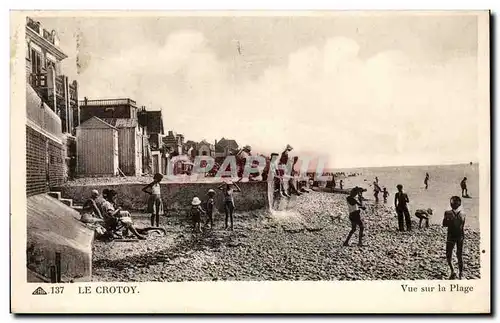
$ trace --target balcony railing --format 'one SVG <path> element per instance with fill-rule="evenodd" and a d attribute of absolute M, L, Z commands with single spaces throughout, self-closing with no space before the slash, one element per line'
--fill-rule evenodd
<path fill-rule="evenodd" d="M 28 27 L 37 33 L 40 34 L 40 23 L 28 17 L 27 18 L 27 27 Z"/>
<path fill-rule="evenodd" d="M 136 101 L 133 100 L 128 98 L 124 98 L 122 99 L 104 99 L 84 100 L 80 100 L 80 105 L 93 106 L 103 106 L 110 105 L 108 106 L 121 105 L 127 105 L 136 106 Z"/>

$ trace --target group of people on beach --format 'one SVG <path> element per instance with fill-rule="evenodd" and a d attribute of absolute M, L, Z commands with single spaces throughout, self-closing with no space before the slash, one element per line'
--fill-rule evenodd
<path fill-rule="evenodd" d="M 462 199 L 458 196 L 452 196 L 450 199 L 450 209 L 445 211 L 442 225 L 447 228 L 446 257 L 451 272 L 450 279 L 456 279 L 457 277 L 452 264 L 452 256 L 455 245 L 457 248 L 457 254 L 459 274 L 457 278 L 462 279 L 463 275 L 463 244 L 465 236 L 464 229 L 466 215 L 462 208 Z M 363 246 L 362 240 L 364 235 L 364 225 L 361 216 L 361 210 L 366 210 L 364 203 L 365 200 L 362 195 L 367 190 L 357 186 L 351 189 L 349 196 L 346 198 L 351 228 L 342 246 L 349 246 L 349 241 L 359 226 L 359 235 L 358 246 Z M 406 227 L 406 231 L 412 231 L 412 223 L 408 205 L 410 201 L 408 195 L 403 189 L 403 185 L 399 184 L 396 186 L 397 190 L 394 199 L 394 205 L 398 220 L 398 231 L 404 232 Z M 429 228 L 429 220 L 433 213 L 433 209 L 419 209 L 415 211 L 415 215 L 419 220 L 419 228 L 421 228 L 423 222 L 425 222 L 425 226 Z M 378 202 L 378 195 L 380 188 L 378 185 L 378 178 L 376 177 L 374 183 L 374 193 L 376 202 Z M 462 193 L 462 197 L 468 197 L 465 181 L 468 180 L 464 177 L 461 183 Z M 427 172 L 425 182 L 427 190 L 429 175 Z M 384 200 L 386 200 L 385 194 L 386 190 L 384 187 Z"/>
<path fill-rule="evenodd" d="M 96 189 L 92 191 L 90 199 L 85 202 L 82 212 L 82 222 L 91 223 L 101 223 L 110 231 L 116 232 L 116 227 L 122 226 L 140 239 L 146 238 L 135 230 L 130 213 L 122 210 L 116 206 L 117 191 L 104 189 L 102 197 Z M 309 192 L 299 183 L 295 184 L 294 177 L 299 173 L 294 169 L 299 157 L 294 157 L 288 188 L 284 188 L 286 175 L 285 168 L 289 160 L 289 152 L 294 149 L 288 144 L 281 155 L 275 153 L 271 154 L 271 158 L 262 175 L 265 179 L 273 182 L 275 201 L 285 197 L 289 198 L 294 194 L 299 196 L 304 192 Z M 216 203 L 216 190 L 210 188 L 207 192 L 207 198 L 203 202 L 197 195 L 192 198 L 188 213 L 193 225 L 193 232 L 202 232 L 202 219 L 207 218 L 203 226 L 213 229 L 214 223 L 214 211 Z M 158 173 L 153 176 L 153 181 L 142 188 L 143 192 L 149 195 L 147 201 L 147 213 L 151 215 L 151 227 L 160 227 L 160 217 L 165 214 L 161 191 L 160 183 L 163 179 L 163 175 Z M 225 215 L 225 229 L 234 230 L 234 214 L 235 208 L 234 193 L 241 192 L 241 188 L 236 184 L 244 178 L 240 177 L 237 182 L 226 181 L 216 188 L 222 192 L 223 207 Z M 248 153 L 251 148 L 247 147 L 244 151 Z"/>

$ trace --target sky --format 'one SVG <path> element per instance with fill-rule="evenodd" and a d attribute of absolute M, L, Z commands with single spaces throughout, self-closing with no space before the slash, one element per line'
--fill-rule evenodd
<path fill-rule="evenodd" d="M 106 17 L 38 18 L 45 28 L 58 30 L 61 47 L 69 56 L 62 65 L 63 73 L 79 82 L 79 97 L 100 98 L 129 97 L 152 110 L 162 110 L 165 128 L 185 135 L 186 140 L 213 142 L 222 137 L 235 139 L 240 146 L 250 144 L 255 152 L 281 152 L 287 144 L 293 145 L 295 154 L 327 158 L 330 168 L 463 163 L 478 160 L 477 18 L 469 15 L 393 15 L 389 16 L 345 14 L 333 16 L 238 16 L 144 17 L 112 18 Z"/>

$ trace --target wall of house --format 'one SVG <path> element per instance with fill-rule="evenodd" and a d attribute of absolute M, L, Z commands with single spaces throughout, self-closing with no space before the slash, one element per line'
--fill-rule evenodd
<path fill-rule="evenodd" d="M 83 204 L 88 197 L 92 189 L 97 189 L 100 193 L 104 189 L 115 189 L 118 193 L 118 204 L 126 210 L 140 212 L 145 212 L 147 204 L 148 195 L 141 191 L 145 184 L 121 184 L 119 185 L 105 185 L 93 186 L 89 185 L 69 186 L 64 185 L 56 189 L 62 193 L 63 198 L 71 198 L 75 204 Z M 184 212 L 189 206 L 194 196 L 198 196 L 204 202 L 207 197 L 207 193 L 210 188 L 215 189 L 221 184 L 208 183 L 161 183 L 161 193 L 165 208 L 169 212 Z M 246 182 L 237 184 L 242 188 L 242 193 L 235 193 L 234 198 L 237 211 L 247 211 L 259 209 L 268 209 L 269 205 L 268 182 Z M 222 193 L 218 190 L 216 206 L 220 212 L 224 212 L 223 207 Z"/>
<path fill-rule="evenodd" d="M 65 181 L 64 152 L 62 145 L 48 138 L 39 132 L 26 125 L 26 191 L 28 196 L 45 193 L 49 191 L 50 187 L 62 185 Z"/>

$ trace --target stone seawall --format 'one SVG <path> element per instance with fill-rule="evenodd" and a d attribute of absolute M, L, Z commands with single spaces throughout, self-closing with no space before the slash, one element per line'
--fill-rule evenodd
<path fill-rule="evenodd" d="M 145 184 L 141 183 L 123 183 L 125 184 L 106 185 L 108 184 L 96 185 L 67 185 L 55 188 L 54 191 L 60 191 L 63 198 L 72 199 L 75 205 L 82 205 L 86 199 L 90 197 L 91 190 L 96 189 L 100 192 L 106 188 L 116 190 L 118 194 L 118 203 L 123 209 L 133 211 L 144 212 L 147 207 L 147 200 L 149 195 L 141 191 Z M 216 200 L 216 207 L 220 212 L 224 211 L 223 204 L 222 191 L 216 189 L 221 183 L 161 183 L 161 193 L 164 205 L 165 211 L 170 212 L 176 212 L 186 210 L 195 196 L 199 197 L 202 201 L 206 201 L 208 189 L 213 189 L 217 191 Z M 236 209 L 240 211 L 247 211 L 259 209 L 268 209 L 270 204 L 270 196 L 267 182 L 243 182 L 238 184 L 243 192 L 234 194 Z"/>

